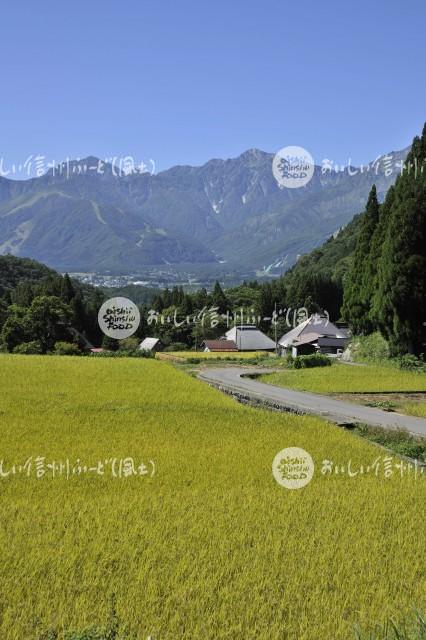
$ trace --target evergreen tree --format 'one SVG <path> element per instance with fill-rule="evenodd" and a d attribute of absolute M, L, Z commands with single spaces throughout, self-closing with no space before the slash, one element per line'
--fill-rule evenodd
<path fill-rule="evenodd" d="M 103 334 L 99 326 L 98 317 L 98 312 L 104 301 L 105 297 L 101 290 L 97 289 L 96 288 L 89 303 L 86 308 L 86 312 L 85 335 L 95 346 L 99 346 L 101 342 Z"/>
<path fill-rule="evenodd" d="M 82 296 L 80 291 L 77 292 L 71 301 L 71 308 L 73 313 L 72 318 L 72 323 L 75 329 L 83 333 L 86 325 L 86 315 L 84 303 Z"/>
<path fill-rule="evenodd" d="M 175 286 L 172 291 L 171 297 L 172 303 L 175 306 L 180 306 L 183 301 L 185 295 L 182 286 L 177 287 Z"/>
<path fill-rule="evenodd" d="M 8 316 L 8 306 L 7 302 L 5 298 L 0 298 L 0 330 L 2 329 L 1 328 L 5 322 Z"/>
<path fill-rule="evenodd" d="M 194 298 L 194 310 L 198 310 L 199 311 L 208 305 L 208 293 L 204 286 L 200 290 L 195 293 Z"/>
<path fill-rule="evenodd" d="M 161 313 L 165 307 L 165 304 L 162 296 L 159 294 L 153 299 L 152 306 L 153 309 L 158 312 Z"/>
<path fill-rule="evenodd" d="M 28 307 L 31 303 L 35 296 L 34 291 L 34 287 L 31 282 L 24 281 L 19 283 L 16 287 L 11 293 L 11 297 L 13 301 L 13 304 L 23 307 Z"/>
<path fill-rule="evenodd" d="M 218 314 L 226 313 L 227 309 L 228 309 L 229 305 L 227 298 L 221 287 L 219 282 L 216 280 L 214 287 L 211 298 L 213 306 L 218 308 Z"/>
<path fill-rule="evenodd" d="M 67 272 L 62 279 L 61 286 L 60 296 L 61 300 L 67 304 L 69 304 L 75 295 L 75 291 L 72 282 Z"/>
<path fill-rule="evenodd" d="M 420 354 L 425 351 L 426 287 L 426 124 L 422 136 L 415 138 L 402 175 L 397 180 L 393 193 L 386 200 L 389 212 L 379 265 L 379 280 L 374 307 L 383 331 L 390 343 L 391 351 L 394 355 L 408 353 Z"/>
<path fill-rule="evenodd" d="M 370 312 L 370 319 L 375 328 L 378 328 L 385 336 L 386 332 L 386 327 L 392 314 L 391 308 L 389 304 L 390 298 L 387 291 L 385 293 L 385 285 L 382 272 L 381 263 L 384 241 L 389 225 L 395 194 L 393 185 L 388 192 L 385 201 L 380 208 L 379 222 L 374 233 L 371 243 L 370 262 L 375 268 L 372 278 L 373 278 L 372 285 L 373 294 Z"/>
<path fill-rule="evenodd" d="M 181 302 L 179 306 L 181 312 L 183 317 L 186 317 L 191 315 L 193 311 L 193 309 L 192 298 L 188 295 L 184 294 Z"/>
<path fill-rule="evenodd" d="M 148 324 L 148 315 L 150 308 L 147 304 L 143 304 L 139 306 L 140 318 L 140 323 L 138 328 L 135 334 L 140 341 L 151 334 L 152 334 L 152 328 Z"/>
<path fill-rule="evenodd" d="M 355 333 L 369 333 L 375 329 L 371 319 L 371 302 L 373 294 L 373 278 L 376 266 L 372 263 L 371 247 L 372 239 L 379 222 L 380 209 L 375 185 L 373 185 L 368 200 L 366 209 L 361 218 L 360 231 L 355 249 L 352 265 L 346 277 L 342 312 L 344 317 L 348 322 Z"/>
<path fill-rule="evenodd" d="M 271 283 L 266 283 L 262 286 L 259 305 L 260 316 L 265 317 L 271 317 L 272 313 L 274 309 L 274 302 L 275 302 Z"/>
<path fill-rule="evenodd" d="M 172 305 L 177 306 L 179 305 L 180 297 L 179 292 L 179 288 L 176 286 L 174 286 L 171 293 L 171 301 Z"/>
<path fill-rule="evenodd" d="M 169 289 L 167 288 L 166 288 L 163 293 L 162 296 L 163 304 L 166 309 L 170 307 L 172 304 L 172 295 Z"/>

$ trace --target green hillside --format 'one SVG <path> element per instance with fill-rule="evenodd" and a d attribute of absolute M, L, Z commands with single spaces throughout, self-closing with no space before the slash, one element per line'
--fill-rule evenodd
<path fill-rule="evenodd" d="M 356 215 L 350 223 L 327 241 L 320 247 L 301 257 L 293 268 L 288 271 L 281 279 L 281 287 L 285 290 L 287 304 L 294 307 L 302 305 L 308 306 L 309 310 L 326 309 L 334 319 L 338 319 L 340 315 L 340 310 L 343 300 L 344 278 L 350 268 L 359 232 L 361 215 Z"/>
<path fill-rule="evenodd" d="M 34 260 L 27 258 L 19 258 L 12 255 L 0 255 L 0 297 L 4 295 L 6 291 L 12 291 L 20 282 L 25 281 L 37 282 L 46 277 L 57 275 L 54 270 Z"/>

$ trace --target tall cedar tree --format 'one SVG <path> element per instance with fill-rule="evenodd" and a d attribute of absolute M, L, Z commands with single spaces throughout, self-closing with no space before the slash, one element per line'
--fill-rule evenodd
<path fill-rule="evenodd" d="M 61 282 L 61 286 L 60 297 L 66 304 L 69 304 L 75 295 L 75 291 L 72 283 L 68 273 L 65 273 Z"/>
<path fill-rule="evenodd" d="M 393 193 L 387 197 L 392 198 L 391 203 L 386 202 L 390 209 L 379 264 L 379 280 L 375 300 L 374 309 L 383 332 L 390 342 L 392 355 L 407 353 L 422 354 L 426 349 L 425 323 L 426 319 L 426 124 L 422 136 L 415 138 L 402 175 L 397 179 Z"/>
<path fill-rule="evenodd" d="M 389 227 L 395 195 L 395 189 L 393 185 L 387 193 L 386 198 L 380 209 L 380 213 L 379 222 L 374 233 L 371 243 L 371 252 L 370 254 L 371 264 L 375 266 L 375 270 L 372 287 L 373 295 L 370 313 L 370 319 L 374 327 L 380 330 L 383 335 L 386 335 L 386 327 L 389 320 L 392 316 L 392 310 L 389 303 L 390 299 L 389 293 L 385 289 L 385 285 L 382 272 L 381 261 L 384 241 Z"/>
<path fill-rule="evenodd" d="M 212 294 L 212 302 L 215 308 L 216 306 L 219 314 L 223 314 L 227 311 L 229 304 L 226 296 L 221 287 L 219 282 L 216 280 Z"/>
<path fill-rule="evenodd" d="M 376 186 L 373 184 L 368 200 L 365 212 L 362 214 L 360 231 L 355 250 L 352 266 L 347 276 L 344 293 L 344 299 L 342 311 L 343 315 L 355 333 L 367 334 L 374 330 L 374 326 L 371 320 L 371 302 L 373 295 L 373 288 L 374 275 L 376 267 L 373 263 L 372 249 L 372 239 L 379 221 L 380 208 L 377 198 Z"/>

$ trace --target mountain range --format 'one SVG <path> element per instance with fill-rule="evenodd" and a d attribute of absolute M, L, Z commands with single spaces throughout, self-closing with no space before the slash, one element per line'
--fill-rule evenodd
<path fill-rule="evenodd" d="M 51 170 L 41 177 L 20 181 L 0 177 L 0 253 L 31 257 L 61 271 L 111 273 L 143 273 L 144 269 L 169 267 L 177 270 L 213 269 L 217 272 L 251 273 L 255 276 L 278 275 L 297 261 L 298 257 L 317 246 L 350 221 L 355 214 L 363 210 L 371 187 L 374 182 L 381 200 L 398 174 L 398 163 L 404 160 L 408 149 L 390 154 L 394 168 L 389 172 L 385 155 L 367 167 L 325 172 L 317 165 L 312 179 L 305 187 L 297 189 L 280 188 L 272 175 L 272 154 L 252 148 L 236 158 L 226 160 L 214 159 L 199 167 L 177 166 L 154 175 L 136 172 L 118 176 L 115 168 L 92 157 L 70 163 L 66 170 Z"/>

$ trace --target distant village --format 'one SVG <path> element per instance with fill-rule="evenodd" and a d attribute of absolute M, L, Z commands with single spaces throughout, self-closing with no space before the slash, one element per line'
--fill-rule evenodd
<path fill-rule="evenodd" d="M 274 352 L 282 356 L 287 355 L 296 356 L 319 353 L 337 357 L 341 357 L 350 339 L 348 330 L 336 326 L 325 317 L 318 314 L 314 314 L 300 324 L 283 335 L 276 343 L 254 325 L 241 325 L 233 327 L 220 338 L 215 340 L 203 340 L 200 350 L 207 352 L 222 354 L 240 352 Z M 160 338 L 147 337 L 139 345 L 140 350 L 157 352 L 165 348 Z"/>

